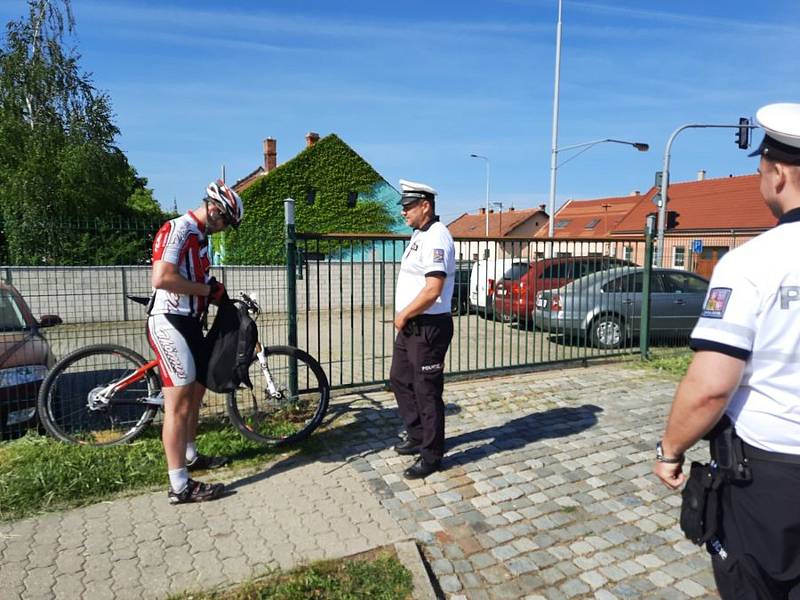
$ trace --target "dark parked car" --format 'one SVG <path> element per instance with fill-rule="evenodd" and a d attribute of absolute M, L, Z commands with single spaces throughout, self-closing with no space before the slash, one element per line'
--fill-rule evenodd
<path fill-rule="evenodd" d="M 451 312 L 455 315 L 469 313 L 469 291 L 471 268 L 469 263 L 464 265 L 457 265 L 455 275 L 453 294 L 451 302 Z"/>
<path fill-rule="evenodd" d="M 554 290 L 540 292 L 537 296 L 534 323 L 537 328 L 575 338 L 587 338 L 598 348 L 619 348 L 640 332 L 643 279 L 643 269 L 622 267 L 594 273 Z M 701 312 L 709 281 L 694 274 L 679 270 L 653 269 L 651 281 L 650 330 L 653 335 L 686 335 L 691 332 Z"/>
<path fill-rule="evenodd" d="M 0 439 L 6 439 L 14 433 L 22 432 L 26 427 L 35 423 L 35 406 L 39 388 L 54 360 L 48 344 L 41 334 L 39 329 L 62 323 L 60 317 L 53 315 L 44 315 L 38 322 L 33 316 L 27 304 L 17 290 L 11 285 L 0 283 Z"/>
<path fill-rule="evenodd" d="M 615 257 L 603 256 L 581 256 L 579 257 L 561 257 L 537 259 L 510 273 L 496 285 L 494 305 L 496 314 L 509 321 L 532 322 L 532 317 L 538 292 L 560 287 L 574 280 L 594 272 L 625 265 L 636 266 L 632 263 Z"/>

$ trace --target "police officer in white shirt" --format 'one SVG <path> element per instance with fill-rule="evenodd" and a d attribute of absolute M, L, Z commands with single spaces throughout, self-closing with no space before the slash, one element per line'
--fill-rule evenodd
<path fill-rule="evenodd" d="M 778 220 L 777 226 L 725 255 L 715 267 L 703 311 L 689 341 L 696 353 L 676 392 L 664 435 L 657 447 L 656 475 L 669 487 L 676 489 L 685 482 L 682 467 L 684 453 L 727 416 L 741 442 L 730 445 L 741 448 L 742 459 L 738 466 L 747 476 L 727 478 L 720 489 L 720 512 L 716 537 L 708 546 L 721 598 L 800 598 L 800 103 L 767 105 L 757 112 L 756 121 L 765 131 L 765 138 L 754 155 L 759 155 L 760 190 L 766 204 Z M 716 426 L 710 436 L 712 449 L 725 446 Z"/>
<path fill-rule="evenodd" d="M 407 223 L 414 231 L 403 256 L 396 287 L 394 325 L 397 331 L 390 374 L 390 380 L 407 433 L 407 439 L 394 448 L 401 455 L 420 455 L 416 462 L 404 472 L 405 477 L 411 479 L 423 478 L 440 468 L 445 442 L 443 390 L 445 356 L 454 332 L 450 308 L 454 284 L 455 264 L 454 242 L 448 230 L 435 215 L 435 189 L 423 184 L 400 180 L 402 213 Z"/>

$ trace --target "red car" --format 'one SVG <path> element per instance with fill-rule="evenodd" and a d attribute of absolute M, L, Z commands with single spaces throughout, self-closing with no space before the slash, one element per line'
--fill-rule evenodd
<path fill-rule="evenodd" d="M 633 263 L 609 256 L 583 256 L 579 257 L 563 257 L 534 260 L 527 265 L 528 268 L 515 279 L 504 279 L 497 283 L 495 289 L 494 306 L 495 314 L 504 320 L 532 323 L 532 317 L 538 292 L 560 287 L 576 279 L 594 272 L 620 266 L 637 266 Z"/>
<path fill-rule="evenodd" d="M 62 323 L 61 317 L 53 315 L 44 315 L 38 322 L 33 316 L 27 304 L 19 293 L 13 286 L 0 282 L 0 439 L 7 439 L 13 434 L 23 432 L 26 427 L 34 423 L 36 400 L 39 388 L 54 360 L 48 343 L 41 334 L 39 329 Z"/>

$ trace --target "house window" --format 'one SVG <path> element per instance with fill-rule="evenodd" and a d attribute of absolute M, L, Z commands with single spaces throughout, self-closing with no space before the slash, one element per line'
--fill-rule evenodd
<path fill-rule="evenodd" d="M 306 199 L 307 205 L 314 205 L 316 197 L 316 189 L 312 188 L 309 188 L 306 192 Z"/>
<path fill-rule="evenodd" d="M 355 208 L 358 195 L 358 193 L 357 192 L 351 191 L 352 192 L 348 192 L 347 204 L 349 208 Z"/>
<path fill-rule="evenodd" d="M 633 260 L 632 259 L 633 253 L 633 247 L 631 246 L 625 246 L 623 256 L 624 260 L 629 261 Z"/>
<path fill-rule="evenodd" d="M 554 225 L 554 229 L 562 229 L 567 227 L 571 221 L 570 219 L 561 219 L 563 220 L 558 220 Z"/>
<path fill-rule="evenodd" d="M 685 267 L 685 247 L 678 246 L 673 248 L 673 267 Z"/>
<path fill-rule="evenodd" d="M 585 229 L 590 230 L 594 229 L 599 224 L 600 220 L 599 218 L 595 218 L 590 221 L 585 225 Z"/>
<path fill-rule="evenodd" d="M 572 256 L 572 252 L 556 252 L 556 257 L 560 258 L 565 257 L 570 257 Z"/>

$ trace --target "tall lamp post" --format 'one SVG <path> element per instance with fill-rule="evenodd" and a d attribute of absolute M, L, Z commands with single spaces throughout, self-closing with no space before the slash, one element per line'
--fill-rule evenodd
<path fill-rule="evenodd" d="M 629 145 L 641 152 L 645 152 L 649 150 L 649 145 L 642 142 L 635 142 L 606 138 L 567 146 L 560 148 L 554 148 L 552 153 L 549 204 L 549 211 L 548 236 L 552 238 L 554 234 L 554 224 L 555 202 L 557 171 L 558 167 L 568 162 L 597 144 L 606 143 L 613 143 Z M 567 159 L 560 164 L 557 163 L 557 153 L 582 148 L 582 150 Z"/>
<path fill-rule="evenodd" d="M 486 174 L 485 213 L 485 236 L 489 237 L 489 210 L 490 200 L 489 202 L 490 194 L 490 163 L 488 157 L 476 154 L 470 154 L 470 157 L 481 159 L 485 161 L 486 170 Z"/>

